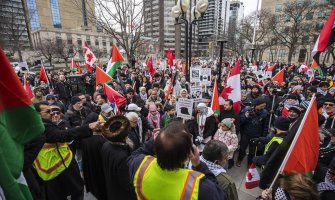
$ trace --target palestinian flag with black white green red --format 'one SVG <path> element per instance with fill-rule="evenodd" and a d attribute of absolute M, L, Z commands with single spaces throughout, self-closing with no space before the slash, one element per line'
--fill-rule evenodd
<path fill-rule="evenodd" d="M 24 145 L 28 143 L 39 135 L 45 130 L 40 115 L 34 108 L 31 101 L 10 64 L 10 63 L 2 49 L 0 47 L 0 130 L 0 186 L 4 193 L 6 199 L 30 200 L 32 197 L 22 172 L 24 159 Z"/>
<path fill-rule="evenodd" d="M 117 70 L 121 65 L 124 60 L 118 49 L 115 45 L 113 45 L 112 50 L 112 56 L 108 63 L 106 71 L 107 74 L 112 77 L 114 76 Z"/>
<path fill-rule="evenodd" d="M 324 25 L 322 30 L 321 30 L 320 34 L 312 51 L 312 56 L 318 65 L 319 63 L 320 54 L 326 50 L 326 48 L 335 42 L 335 6 L 334 6 L 330 14 L 328 19 Z"/>

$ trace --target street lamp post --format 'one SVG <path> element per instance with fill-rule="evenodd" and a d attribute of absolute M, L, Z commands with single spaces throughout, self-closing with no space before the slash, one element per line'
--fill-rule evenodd
<path fill-rule="evenodd" d="M 181 24 L 185 24 L 185 48 L 186 74 L 186 78 L 189 82 L 190 79 L 189 74 L 189 69 L 191 64 L 192 52 L 192 26 L 197 24 L 196 23 L 196 22 L 201 20 L 205 12 L 207 11 L 208 7 L 208 0 L 199 0 L 196 5 L 192 7 L 191 12 L 191 17 L 190 22 L 186 19 L 186 14 L 190 6 L 190 1 L 188 0 L 178 0 L 176 5 L 172 8 L 172 15 L 175 19 L 176 20 L 176 24 L 175 25 Z"/>

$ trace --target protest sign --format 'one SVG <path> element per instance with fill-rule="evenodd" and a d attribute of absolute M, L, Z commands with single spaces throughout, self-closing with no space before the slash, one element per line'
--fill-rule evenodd
<path fill-rule="evenodd" d="M 201 68 L 200 73 L 200 81 L 202 84 L 203 85 L 210 86 L 211 84 L 211 68 Z"/>
<path fill-rule="evenodd" d="M 190 70 L 190 81 L 193 82 L 200 82 L 200 70 L 201 70 L 200 68 L 196 68 L 192 67 Z"/>
<path fill-rule="evenodd" d="M 193 99 L 179 98 L 177 104 L 177 117 L 179 117 L 185 119 L 190 119 L 192 118 L 193 106 Z"/>
<path fill-rule="evenodd" d="M 194 99 L 194 102 L 200 102 L 202 98 L 202 87 L 200 86 L 191 86 L 191 89 L 190 94 L 192 99 Z"/>

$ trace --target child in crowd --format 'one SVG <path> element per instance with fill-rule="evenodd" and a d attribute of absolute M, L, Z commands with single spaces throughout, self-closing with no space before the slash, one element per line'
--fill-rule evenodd
<path fill-rule="evenodd" d="M 235 151 L 238 147 L 238 138 L 236 134 L 236 131 L 234 123 L 234 119 L 230 118 L 224 118 L 219 125 L 219 127 L 213 138 L 214 140 L 218 140 L 226 144 L 228 148 L 229 152 L 228 155 L 229 163 L 233 163 L 232 161 L 234 154 Z"/>

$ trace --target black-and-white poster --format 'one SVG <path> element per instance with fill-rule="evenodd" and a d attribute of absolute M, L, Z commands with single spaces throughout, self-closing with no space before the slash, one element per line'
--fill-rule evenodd
<path fill-rule="evenodd" d="M 201 68 L 200 73 L 200 81 L 202 84 L 203 85 L 207 85 L 207 86 L 211 85 L 211 68 Z"/>
<path fill-rule="evenodd" d="M 193 68 L 193 66 L 190 70 L 190 81 L 193 82 L 200 82 L 200 72 L 201 68 Z"/>
<path fill-rule="evenodd" d="M 190 94 L 192 99 L 194 99 L 195 102 L 198 102 L 202 100 L 202 86 L 191 86 Z"/>
<path fill-rule="evenodd" d="M 193 99 L 179 98 L 177 104 L 177 117 L 179 117 L 185 119 L 190 119 L 192 118 L 193 106 Z"/>

